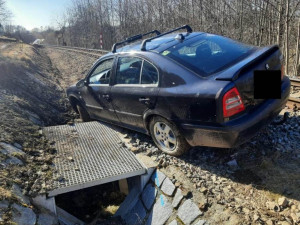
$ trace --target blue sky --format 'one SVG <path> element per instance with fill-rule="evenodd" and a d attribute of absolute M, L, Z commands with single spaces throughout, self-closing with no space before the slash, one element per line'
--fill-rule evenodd
<path fill-rule="evenodd" d="M 70 4 L 72 0 L 6 0 L 6 4 L 9 9 L 13 14 L 12 24 L 16 25 L 20 25 L 24 27 L 29 30 L 34 28 L 38 28 L 48 26 L 56 26 L 56 20 L 60 14 L 64 12 L 65 10 Z"/>

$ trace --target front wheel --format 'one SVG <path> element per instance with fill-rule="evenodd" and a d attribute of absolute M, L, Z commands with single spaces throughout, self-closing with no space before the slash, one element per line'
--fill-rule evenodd
<path fill-rule="evenodd" d="M 79 104 L 77 104 L 76 107 L 78 111 L 80 118 L 83 122 L 87 122 L 92 120 L 91 119 L 86 109 Z"/>
<path fill-rule="evenodd" d="M 168 154 L 174 156 L 179 156 L 186 152 L 190 147 L 183 136 L 180 133 L 180 132 L 176 126 L 176 125 L 161 117 L 156 116 L 151 119 L 149 126 L 151 135 L 153 140 L 159 149 Z"/>

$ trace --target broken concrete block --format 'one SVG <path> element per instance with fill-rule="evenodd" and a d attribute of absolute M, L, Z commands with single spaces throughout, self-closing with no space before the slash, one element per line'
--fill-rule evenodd
<path fill-rule="evenodd" d="M 157 190 L 156 189 L 153 185 L 149 183 L 144 190 L 142 194 L 142 200 L 145 206 L 148 210 L 150 210 L 155 200 L 157 194 Z"/>
<path fill-rule="evenodd" d="M 12 192 L 16 197 L 19 201 L 21 203 L 25 204 L 30 205 L 30 201 L 28 197 L 22 194 L 22 190 L 21 189 L 17 184 L 13 184 L 12 188 Z"/>
<path fill-rule="evenodd" d="M 168 177 L 166 177 L 161 187 L 161 189 L 163 192 L 164 193 L 169 196 L 173 196 L 174 192 L 176 188 L 174 184 L 172 182 Z"/>
<path fill-rule="evenodd" d="M 154 205 L 152 210 L 149 216 L 146 224 L 149 225 L 163 225 L 169 218 L 172 214 L 173 208 L 171 204 L 164 195 L 160 195 L 159 199 L 158 199 Z"/>
<path fill-rule="evenodd" d="M 16 165 L 21 166 L 25 164 L 19 159 L 13 156 L 9 156 L 9 158 L 7 158 L 4 162 L 5 165 Z"/>
<path fill-rule="evenodd" d="M 33 211 L 32 209 L 18 205 L 14 203 L 12 206 L 12 221 L 19 225 L 35 225 L 36 223 L 36 215 Z"/>
<path fill-rule="evenodd" d="M 177 208 L 183 198 L 183 196 L 181 191 L 182 190 L 178 188 L 175 195 L 173 200 L 172 205 L 174 208 Z"/>
<path fill-rule="evenodd" d="M 166 177 L 166 175 L 158 170 L 156 170 L 153 174 L 151 178 L 151 180 L 155 183 L 157 187 L 161 187 L 162 184 Z"/>
<path fill-rule="evenodd" d="M 185 225 L 188 225 L 192 223 L 195 219 L 201 215 L 203 215 L 203 211 L 202 213 L 197 206 L 192 200 L 188 199 L 179 207 L 177 215 Z"/>
<path fill-rule="evenodd" d="M 6 155 L 12 155 L 17 153 L 18 154 L 24 155 L 26 153 L 24 152 L 18 148 L 12 145 L 2 142 L 0 142 L 0 149 L 2 149 L 1 152 Z"/>
<path fill-rule="evenodd" d="M 55 215 L 50 213 L 42 213 L 40 214 L 39 215 L 39 216 L 37 224 L 46 225 L 53 225 L 58 224 L 58 223 L 57 219 Z"/>
<path fill-rule="evenodd" d="M 9 206 L 9 202 L 5 200 L 1 200 L 3 201 L 0 201 L 0 209 L 2 210 L 3 209 L 7 209 Z"/>
<path fill-rule="evenodd" d="M 233 169 L 237 169 L 239 167 L 237 162 L 236 159 L 234 159 L 232 160 L 228 162 L 227 161 L 227 165 Z"/>
<path fill-rule="evenodd" d="M 3 201 L 0 201 L 0 222 L 3 222 L 4 221 L 3 218 L 2 218 L 5 212 L 8 208 L 9 206 L 9 202 L 5 200 L 1 200 Z"/>

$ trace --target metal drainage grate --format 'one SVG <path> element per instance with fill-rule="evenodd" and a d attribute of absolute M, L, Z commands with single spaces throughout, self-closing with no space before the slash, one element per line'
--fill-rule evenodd
<path fill-rule="evenodd" d="M 42 130 L 50 141 L 55 141 L 54 146 L 58 151 L 57 156 L 54 160 L 55 166 L 60 176 L 63 176 L 63 181 L 54 181 L 55 190 L 49 192 L 49 196 L 54 196 L 60 194 L 85 188 L 126 178 L 143 174 L 147 171 L 131 151 L 119 145 L 120 139 L 117 132 L 108 125 L 98 122 L 88 122 L 86 123 L 80 123 L 73 125 L 66 125 L 47 127 Z"/>

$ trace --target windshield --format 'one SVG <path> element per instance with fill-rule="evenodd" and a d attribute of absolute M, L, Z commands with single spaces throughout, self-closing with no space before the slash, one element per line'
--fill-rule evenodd
<path fill-rule="evenodd" d="M 161 54 L 174 60 L 190 69 L 199 74 L 203 76 L 207 76 L 222 70 L 239 61 L 251 54 L 255 48 L 254 46 L 251 46 L 240 43 L 228 38 L 222 37 L 221 36 L 206 34 L 208 35 L 203 35 L 197 36 L 174 46 L 162 52 Z"/>

